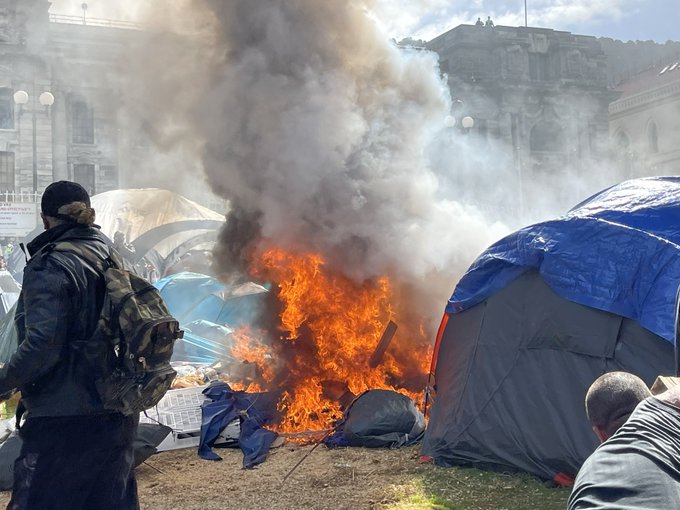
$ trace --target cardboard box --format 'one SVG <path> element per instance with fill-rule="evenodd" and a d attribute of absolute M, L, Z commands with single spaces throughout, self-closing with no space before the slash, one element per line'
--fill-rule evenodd
<path fill-rule="evenodd" d="M 650 388 L 653 395 L 657 395 L 664 392 L 674 386 L 680 385 L 680 378 L 672 376 L 658 376 L 657 378 Z"/>

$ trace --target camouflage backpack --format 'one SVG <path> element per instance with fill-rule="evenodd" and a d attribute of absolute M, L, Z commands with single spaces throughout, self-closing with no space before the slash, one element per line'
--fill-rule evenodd
<path fill-rule="evenodd" d="M 74 348 L 82 353 L 83 357 L 91 363 L 96 379 L 96 387 L 104 408 L 128 415 L 139 413 L 156 405 L 169 389 L 177 373 L 170 365 L 175 340 L 184 336 L 178 322 L 169 312 L 158 290 L 143 278 L 123 268 L 122 260 L 116 251 L 111 248 L 109 257 L 103 261 L 82 243 L 58 242 L 50 247 L 52 252 L 66 252 L 74 254 L 104 275 L 106 290 L 98 323 L 91 338 L 80 342 L 74 342 Z"/>

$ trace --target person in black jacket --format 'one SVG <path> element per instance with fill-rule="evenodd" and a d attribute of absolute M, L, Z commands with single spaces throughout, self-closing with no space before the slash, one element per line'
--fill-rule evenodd
<path fill-rule="evenodd" d="M 15 316 L 19 345 L 9 362 L 0 369 L 0 394 L 7 394 L 17 388 L 21 393 L 21 407 L 25 408 L 25 419 L 19 432 L 23 442 L 21 453 L 15 464 L 13 494 L 7 510 L 126 510 L 139 508 L 133 465 L 133 443 L 138 419 L 105 410 L 96 390 L 92 359 L 106 350 L 90 342 L 100 313 L 105 291 L 103 275 L 76 254 L 51 249 L 59 242 L 81 243 L 104 260 L 108 257 L 109 249 L 106 238 L 94 224 L 95 214 L 86 191 L 78 183 L 59 181 L 47 186 L 41 201 L 41 216 L 46 230 L 27 246 L 30 258 L 24 271 L 23 285 Z"/>

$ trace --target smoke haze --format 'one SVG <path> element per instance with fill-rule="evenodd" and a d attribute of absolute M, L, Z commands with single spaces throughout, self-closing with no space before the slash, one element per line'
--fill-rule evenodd
<path fill-rule="evenodd" d="M 439 73 L 435 53 L 397 49 L 370 19 L 371 1 L 321 2 L 310 0 L 279 2 L 189 0 L 154 10 L 152 34 L 133 59 L 135 83 L 125 89 L 135 91 L 129 102 L 159 143 L 196 151 L 211 187 L 249 215 L 259 215 L 262 236 L 287 249 L 320 251 L 336 268 L 359 280 L 388 273 L 434 297 L 436 309 L 428 312 L 439 315 L 456 279 L 478 252 L 508 229 L 488 222 L 478 209 L 451 199 L 455 194 L 442 194 L 443 177 L 431 165 L 429 149 L 441 134 L 451 105 L 448 90 Z M 445 171 L 456 172 L 456 155 Z"/>

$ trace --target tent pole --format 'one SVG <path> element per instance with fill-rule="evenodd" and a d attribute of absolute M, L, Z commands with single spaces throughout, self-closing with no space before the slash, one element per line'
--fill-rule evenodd
<path fill-rule="evenodd" d="M 284 477 L 281 482 L 281 486 L 283 486 L 288 478 L 307 457 L 321 444 L 329 437 L 334 430 L 334 428 L 330 428 L 332 429 L 327 430 L 323 436 L 318 441 L 291 469 Z"/>
<path fill-rule="evenodd" d="M 424 417 L 427 418 L 428 405 L 430 400 L 431 383 L 436 369 L 440 345 L 450 314 L 445 311 L 437 333 L 430 369 L 428 375 L 425 392 L 423 411 Z"/>

